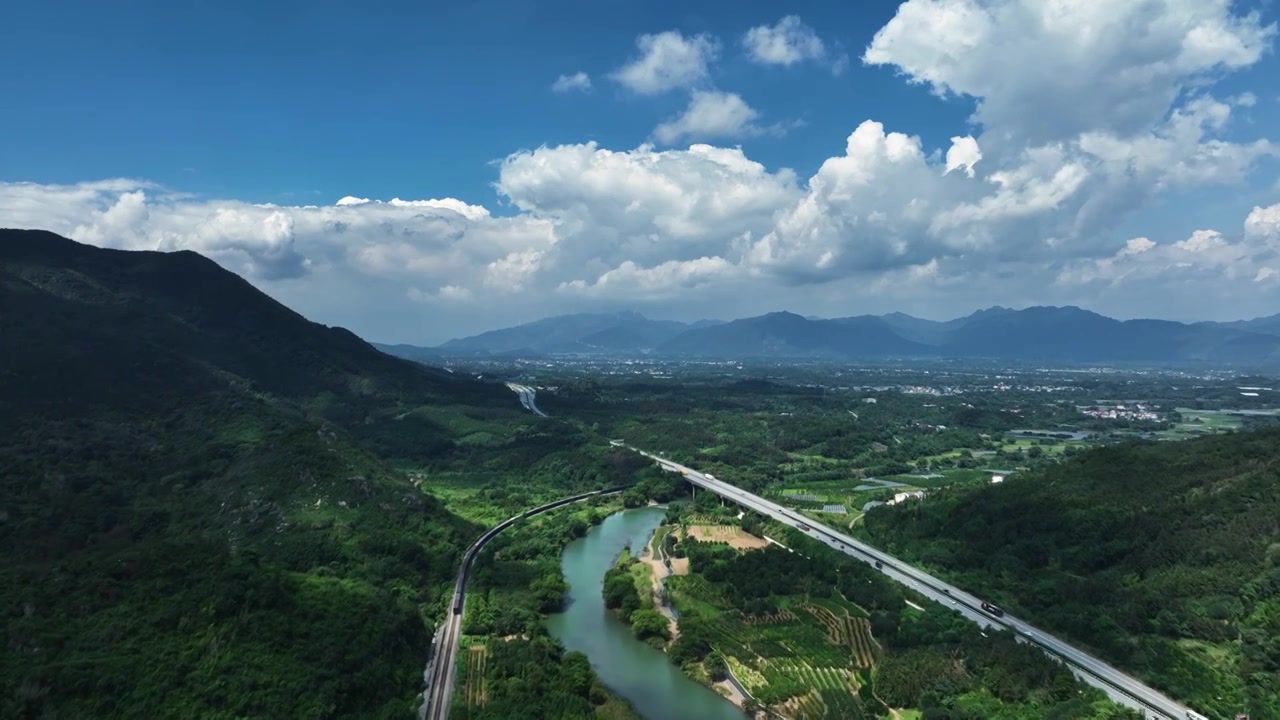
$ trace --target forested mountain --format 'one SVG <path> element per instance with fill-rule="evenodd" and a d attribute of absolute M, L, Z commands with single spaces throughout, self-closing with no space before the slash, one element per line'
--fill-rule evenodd
<path fill-rule="evenodd" d="M 912 357 L 979 358 L 1069 363 L 1187 363 L 1266 367 L 1280 366 L 1280 322 L 1274 317 L 1236 323 L 1182 323 L 1158 320 L 1117 320 L 1075 307 L 1034 307 L 1018 310 L 996 306 L 948 321 L 927 320 L 900 313 L 824 319 L 779 312 L 722 323 L 682 323 L 648 320 L 634 314 L 561 316 L 446 343 L 437 349 L 441 355 L 589 353 L 622 356 L 650 353 L 669 357 L 866 359 Z M 414 357 L 417 350 L 404 347 L 388 350 L 403 357 Z"/>
<path fill-rule="evenodd" d="M 1273 365 L 1280 362 L 1280 338 L 1212 325 L 1193 325 L 1157 320 L 1119 321 L 1073 307 L 1034 307 L 1017 311 L 996 307 L 947 322 L 929 321 L 901 314 L 850 317 L 833 320 L 812 319 L 789 313 L 777 313 L 735 321 L 716 327 L 686 331 L 659 348 L 667 354 L 724 357 L 815 357 L 846 359 L 897 357 L 993 358 L 1057 362 L 1190 362 Z"/>
<path fill-rule="evenodd" d="M 1268 316 L 1260 317 L 1249 320 L 1213 323 L 1205 323 L 1211 325 L 1257 333 L 1272 335 L 1280 335 L 1280 313 Z"/>
<path fill-rule="evenodd" d="M 923 355 L 928 353 L 928 347 L 901 338 L 881 319 L 872 317 L 850 318 L 839 320 L 812 320 L 792 313 L 778 312 L 714 326 L 687 330 L 661 346 L 659 350 L 665 354 L 734 358 L 739 357 L 848 358 Z"/>
<path fill-rule="evenodd" d="M 1271 365 L 1280 360 L 1280 338 L 1210 325 L 1192 325 L 1160 320 L 1139 320 L 1119 321 L 1075 307 L 1034 307 L 1019 311 L 990 314 L 968 320 L 940 345 L 942 355 L 953 357 L 984 357 L 1064 362 L 1197 362 L 1235 364 L 1261 363 Z"/>
<path fill-rule="evenodd" d="M 938 491 L 905 510 L 875 509 L 865 517 L 865 528 L 872 541 L 954 579 L 962 587 L 1003 604 L 1009 611 L 1089 648 L 1215 718 L 1247 711 L 1254 720 L 1280 719 L 1280 431 L 1257 431 L 1172 443 L 1132 444 L 1096 450 L 1038 472 L 974 491 Z"/>
<path fill-rule="evenodd" d="M 393 356 L 425 363 L 439 363 L 446 357 L 437 349 L 406 344 L 387 344 L 374 342 L 370 344 L 382 352 Z"/>
<path fill-rule="evenodd" d="M 990 308 L 979 310 L 969 315 L 947 321 L 938 321 L 923 319 L 902 313 L 890 313 L 879 317 L 891 326 L 896 333 L 907 339 L 929 345 L 941 345 L 954 336 L 958 331 L 971 322 L 985 318 L 995 317 L 1017 311 L 999 306 L 995 306 Z"/>
<path fill-rule="evenodd" d="M 21 342 L 6 342 L 0 370 L 23 396 L 0 395 L 0 402 L 42 403 L 73 410 L 76 406 L 109 402 L 113 406 L 156 403 L 192 391 L 248 390 L 285 398 L 310 398 L 323 393 L 357 406 L 393 399 L 498 403 L 506 400 L 505 390 L 385 355 L 346 330 L 313 324 L 201 255 L 188 251 L 173 253 L 115 251 L 83 245 L 47 232 L 0 230 L 0 295 L 7 311 L 0 315 L 0 329 L 6 338 L 22 338 Z M 333 401 L 333 411 L 350 413 Z"/>
<path fill-rule="evenodd" d="M 141 717 L 407 717 L 431 642 L 424 614 L 442 608 L 461 550 L 481 530 L 451 514 L 353 441 L 352 429 L 366 434 L 365 445 L 378 445 L 378 432 L 414 408 L 466 405 L 473 413 L 511 406 L 510 392 L 384 355 L 345 330 L 312 324 L 200 255 L 111 251 L 85 246 L 48 233 L 0 230 L 0 526 L 0 599 L 5 615 L 0 667 L 0 717 L 136 718 Z M 427 457 L 454 446 L 450 430 L 439 423 L 405 421 L 398 426 Z"/>
<path fill-rule="evenodd" d="M 437 349 L 448 355 L 522 354 L 619 353 L 638 353 L 657 346 L 691 326 L 681 322 L 650 320 L 633 311 L 608 314 L 578 314 L 557 316 L 517 326 L 486 332 L 472 337 L 450 340 Z"/>

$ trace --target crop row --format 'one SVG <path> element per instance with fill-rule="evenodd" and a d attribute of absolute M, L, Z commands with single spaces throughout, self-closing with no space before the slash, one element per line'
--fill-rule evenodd
<path fill-rule="evenodd" d="M 834 690 L 813 690 L 801 697 L 796 704 L 793 712 L 788 714 L 796 720 L 856 720 L 872 717 L 866 710 L 858 697 L 846 691 Z"/>
<path fill-rule="evenodd" d="M 755 626 L 768 625 L 793 622 L 797 620 L 795 614 L 788 610 L 784 609 L 776 613 L 757 615 L 744 615 L 742 619 L 743 623 L 749 626 Z"/>
<path fill-rule="evenodd" d="M 712 621 L 709 625 L 709 632 L 713 645 L 725 655 L 734 655 L 742 657 L 752 656 L 756 653 L 751 649 L 750 639 L 746 637 L 746 632 L 744 628 L 731 621 Z"/>
<path fill-rule="evenodd" d="M 826 608 L 838 616 L 843 614 L 847 614 L 856 617 L 869 617 L 868 613 L 860 606 L 847 600 L 841 594 L 835 597 L 827 598 L 807 598 L 807 602 L 814 605 Z"/>
<path fill-rule="evenodd" d="M 740 661 L 736 656 L 726 655 L 726 663 L 736 679 L 745 687 L 748 693 L 755 694 L 769 683 L 764 675 Z"/>
<path fill-rule="evenodd" d="M 872 636 L 870 623 L 867 619 L 846 617 L 845 620 L 851 640 L 851 645 L 855 664 L 859 667 L 874 667 L 879 653 L 879 647 Z"/>
<path fill-rule="evenodd" d="M 486 700 L 485 685 L 485 676 L 487 653 L 484 646 L 473 646 L 468 649 L 466 664 L 466 677 L 463 689 L 463 696 L 465 704 L 469 706 L 483 706 Z"/>
<path fill-rule="evenodd" d="M 759 638 L 754 645 L 760 655 L 771 657 L 803 657 L 818 665 L 845 666 L 850 664 L 849 654 L 844 646 L 832 643 L 824 628 L 807 617 L 805 622 L 800 622 L 754 628 Z"/>
<path fill-rule="evenodd" d="M 806 687 L 817 689 L 827 689 L 851 692 L 855 686 L 850 672 L 846 669 L 826 666 L 814 666 L 802 659 L 771 661 L 766 669 L 765 675 L 775 674 L 788 677 L 798 681 Z"/>
<path fill-rule="evenodd" d="M 829 608 L 814 603 L 810 601 L 799 603 L 800 608 L 812 614 L 821 624 L 825 628 L 829 642 L 838 645 L 848 645 L 845 635 L 846 627 L 841 618 Z"/>

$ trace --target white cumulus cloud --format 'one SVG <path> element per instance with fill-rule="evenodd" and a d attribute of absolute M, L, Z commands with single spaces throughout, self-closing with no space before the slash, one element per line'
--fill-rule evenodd
<path fill-rule="evenodd" d="M 676 89 L 695 86 L 705 81 L 709 74 L 709 64 L 719 56 L 720 43 L 710 35 L 702 34 L 686 37 L 678 31 L 667 31 L 661 33 L 640 35 L 635 42 L 641 54 L 612 74 L 612 78 L 627 88 L 639 94 L 653 95 Z"/>
<path fill-rule="evenodd" d="M 752 60 L 761 64 L 772 64 L 788 66 L 808 60 L 819 60 L 825 57 L 826 51 L 824 43 L 808 25 L 804 24 L 797 15 L 789 15 L 782 18 L 773 26 L 764 25 L 751 28 L 744 34 L 742 42 Z"/>
<path fill-rule="evenodd" d="M 1223 228 L 1179 208 L 1181 229 L 1139 227 L 1158 201 L 1183 202 L 1208 186 L 1250 188 L 1262 163 L 1280 156 L 1274 129 L 1237 118 L 1250 103 L 1238 89 L 1215 98 L 1217 76 L 1254 63 L 1269 46 L 1274 30 L 1222 0 L 1146 0 L 1131 3 L 1061 0 L 907 0 L 866 49 L 865 62 L 887 65 L 940 93 L 973 96 L 978 106 L 970 128 L 953 130 L 941 146 L 870 118 L 852 119 L 844 145 L 802 172 L 767 166 L 738 148 L 704 144 L 775 132 L 741 96 L 711 87 L 708 66 L 719 50 L 714 38 L 671 32 L 640 36 L 638 56 L 612 77 L 638 94 L 688 90 L 690 105 L 653 131 L 653 144 L 617 151 L 590 141 L 514 151 L 496 165 L 500 210 L 455 198 L 377 200 L 353 195 L 324 206 L 285 206 L 187 195 L 138 180 L 111 180 L 65 185 L 0 182 L 0 219 L 5 225 L 46 228 L 97 245 L 136 249 L 192 249 L 207 255 L 320 321 L 340 322 L 383 340 L 418 331 L 455 334 L 583 307 L 632 307 L 656 314 L 734 316 L 783 308 L 832 315 L 923 307 L 941 315 L 983 304 L 1080 303 L 1135 312 L 1264 314 L 1280 301 L 1280 204 L 1260 206 Z M 780 45 L 764 45 L 769 57 L 790 57 Z"/>
<path fill-rule="evenodd" d="M 592 83 L 589 75 L 584 72 L 580 71 L 569 75 L 560 75 L 556 81 L 552 84 L 551 88 L 553 92 L 562 93 L 566 93 L 574 91 L 581 91 L 583 92 L 592 90 Z"/>
<path fill-rule="evenodd" d="M 974 177 L 974 167 L 982 158 L 981 150 L 976 140 L 972 136 L 951 137 L 952 146 L 948 150 L 946 156 L 946 163 L 944 174 L 957 170 L 963 170 L 968 177 Z"/>
<path fill-rule="evenodd" d="M 1141 285 L 1163 284 L 1167 287 L 1189 282 L 1220 283 L 1258 279 L 1259 263 L 1273 255 L 1268 249 L 1245 239 L 1231 241 L 1217 230 L 1199 229 L 1184 239 L 1173 243 L 1159 244 L 1147 238 L 1130 239 L 1120 250 L 1108 257 L 1079 261 L 1070 265 L 1061 272 L 1056 281 L 1062 284 L 1086 284 L 1095 283 Z M 1266 279 L 1270 274 L 1264 273 L 1260 279 Z"/>
<path fill-rule="evenodd" d="M 760 114 L 736 93 L 694 90 L 687 108 L 677 117 L 658 125 L 653 132 L 654 139 L 660 144 L 673 144 L 683 139 L 706 140 L 749 137 L 769 132 L 781 133 L 781 127 L 763 128 L 755 124 Z"/>
<path fill-rule="evenodd" d="M 613 298 L 652 300 L 670 298 L 706 283 L 723 282 L 739 269 L 721 257 L 701 257 L 689 260 L 671 260 L 652 267 L 641 267 L 629 260 L 614 268 L 605 272 L 593 281 L 577 280 L 562 283 L 558 289 L 562 293 L 587 296 L 606 296 Z"/>
<path fill-rule="evenodd" d="M 893 66 L 913 81 L 928 84 L 936 93 L 965 95 L 979 99 L 975 120 L 989 129 L 1037 142 L 1065 139 L 1089 130 L 1131 135 L 1158 121 L 1181 93 L 1200 84 L 1215 72 L 1246 67 L 1260 60 L 1275 33 L 1275 25 L 1263 25 L 1258 13 L 1234 14 L 1231 0 L 1149 0 L 1110 3 L 1102 0 L 909 0 L 900 6 L 894 18 L 878 31 L 862 56 L 865 64 Z"/>

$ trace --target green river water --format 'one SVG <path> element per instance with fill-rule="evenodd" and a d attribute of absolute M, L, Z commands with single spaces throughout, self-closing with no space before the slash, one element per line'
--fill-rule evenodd
<path fill-rule="evenodd" d="M 604 573 L 613 566 L 622 550 L 629 544 L 638 555 L 666 514 L 664 508 L 648 507 L 616 513 L 565 548 L 562 557 L 563 572 L 570 587 L 567 611 L 548 617 L 548 630 L 569 650 L 584 652 L 605 685 L 632 704 L 636 711 L 648 720 L 744 720 L 745 714 L 713 691 L 689 679 L 659 651 L 635 639 L 630 629 L 604 608 L 602 593 Z"/>

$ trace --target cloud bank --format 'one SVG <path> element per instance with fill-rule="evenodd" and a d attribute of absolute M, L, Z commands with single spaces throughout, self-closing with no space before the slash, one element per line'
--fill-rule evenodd
<path fill-rule="evenodd" d="M 754 161 L 742 148 L 678 142 L 736 139 L 779 132 L 737 94 L 710 87 L 710 69 L 723 49 L 715 38 L 672 31 L 639 37 L 636 54 L 610 78 L 642 96 L 689 90 L 688 108 L 657 126 L 652 143 L 617 151 L 589 142 L 515 151 L 498 163 L 495 185 L 503 210 L 450 198 L 406 201 L 345 197 L 323 206 L 281 206 L 185 195 L 141 181 L 119 179 L 70 185 L 0 184 L 0 217 L 5 225 L 47 228 L 85 242 L 126 249 L 196 249 L 322 321 L 340 322 L 377 339 L 427 341 L 570 309 L 628 307 L 659 314 L 736 316 L 782 308 L 833 315 L 927 306 L 966 310 L 989 303 L 1075 302 L 1122 313 L 1203 314 L 1206 298 L 1218 298 L 1231 315 L 1259 314 L 1280 299 L 1280 203 L 1258 206 L 1234 227 L 1197 228 L 1183 237 L 1124 237 L 1115 228 L 1155 200 L 1173 194 L 1241 184 L 1280 149 L 1271 139 L 1231 140 L 1239 110 L 1258 100 L 1247 94 L 1219 98 L 1212 90 L 1218 76 L 1257 63 L 1276 34 L 1254 14 L 1235 14 L 1227 0 L 1150 0 L 1132 3 L 948 0 L 909 0 L 872 39 L 861 59 L 941 94 L 976 98 L 975 132 L 958 128 L 948 147 L 935 147 L 870 118 L 854 119 L 844 145 L 807 176 Z M 830 57 L 821 40 L 796 17 L 749 30 L 742 41 L 752 61 L 785 66 Z M 582 72 L 556 81 L 560 91 L 589 89 L 591 80 Z"/>

